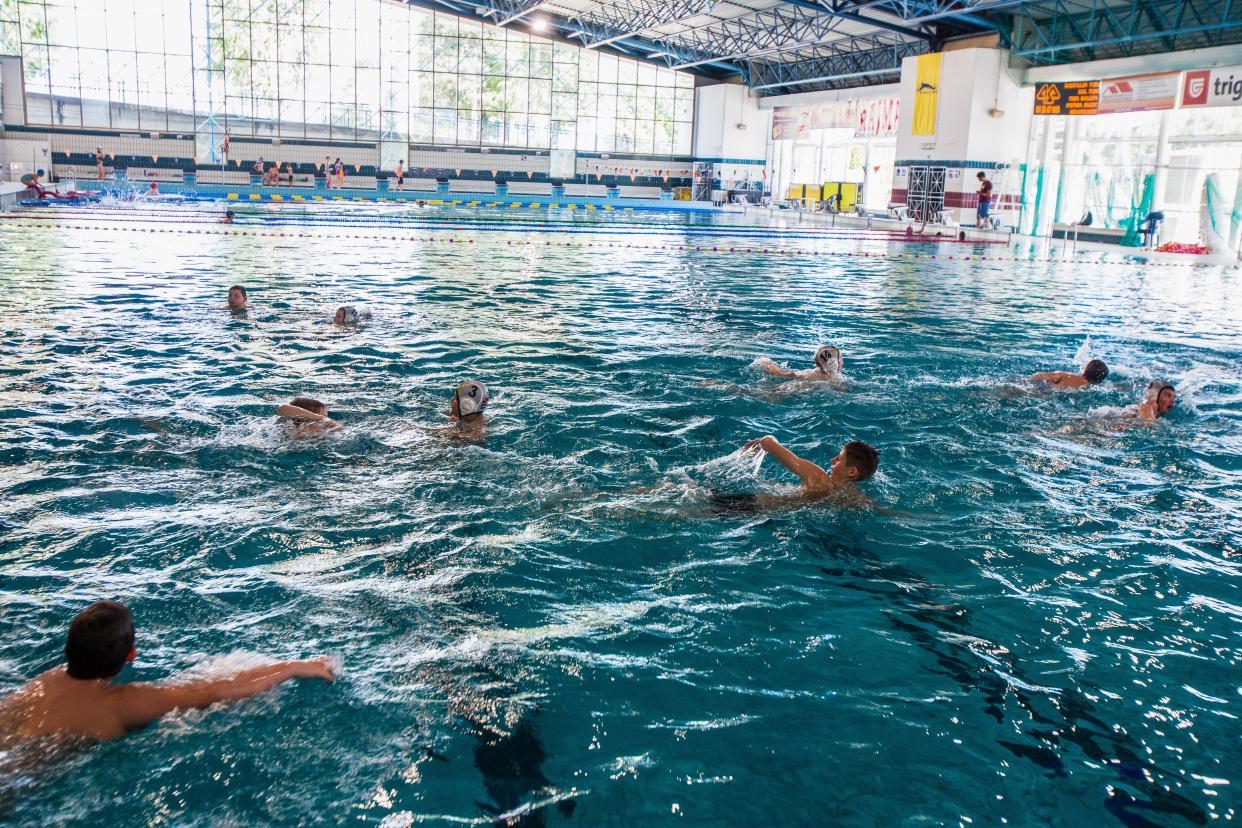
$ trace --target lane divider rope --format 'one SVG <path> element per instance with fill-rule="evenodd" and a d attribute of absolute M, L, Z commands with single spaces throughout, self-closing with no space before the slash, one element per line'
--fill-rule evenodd
<path fill-rule="evenodd" d="M 637 249 L 641 250 L 760 254 L 783 256 L 836 256 L 854 258 L 932 260 L 951 260 L 985 262 L 1066 262 L 1072 260 L 1046 257 L 960 255 L 813 250 L 713 245 L 652 245 L 625 243 L 562 242 L 525 240 L 508 240 L 505 246 L 516 247 L 590 249 L 599 250 Z M 53 229 L 108 230 L 119 232 L 282 238 L 327 238 L 322 233 L 279 233 L 223 228 L 212 230 L 121 227 L 105 224 L 85 225 L 30 221 L 19 226 Z M 334 234 L 331 238 L 390 241 L 409 241 L 469 245 L 476 244 L 474 239 L 387 235 Z M 1209 264 L 1135 260 L 1125 264 L 1171 267 L 1213 267 Z"/>

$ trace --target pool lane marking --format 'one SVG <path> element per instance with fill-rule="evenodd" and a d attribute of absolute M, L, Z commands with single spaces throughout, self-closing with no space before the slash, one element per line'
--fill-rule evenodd
<path fill-rule="evenodd" d="M 548 247 L 603 250 L 630 249 L 669 251 L 763 254 L 782 256 L 840 256 L 854 258 L 929 260 L 955 260 L 977 262 L 1071 262 L 1067 259 L 919 254 L 892 254 L 855 251 L 828 251 L 730 246 L 676 245 L 653 245 L 605 243 L 586 243 L 520 240 L 516 241 L 508 240 L 506 246 Z M 21 226 L 31 227 L 79 229 L 87 230 L 110 229 L 119 231 L 176 234 L 245 236 L 272 238 L 326 238 L 323 234 L 301 233 L 277 233 L 228 229 L 200 230 L 129 227 L 110 227 L 106 225 L 77 225 L 47 222 L 28 222 Z M 336 234 L 332 238 L 367 240 L 416 241 L 452 244 L 476 244 L 474 239 L 443 238 L 389 235 L 354 235 Z M 1177 267 L 1217 267 L 1210 264 L 1142 261 L 1120 263 L 1101 262 L 1105 264 L 1140 264 L 1148 266 Z"/>

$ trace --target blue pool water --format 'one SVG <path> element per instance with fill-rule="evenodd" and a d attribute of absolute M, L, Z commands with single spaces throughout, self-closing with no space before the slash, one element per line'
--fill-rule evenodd
<path fill-rule="evenodd" d="M 116 597 L 134 609 L 140 654 L 125 681 L 232 668 L 264 657 L 341 656 L 340 681 L 292 685 L 224 711 L 178 716 L 117 742 L 96 746 L 37 776 L 5 779 L 1 821 L 33 825 L 491 824 L 500 816 L 522 825 L 1200 825 L 1236 821 L 1242 773 L 1242 504 L 1242 278 L 1232 270 L 1167 267 L 1087 256 L 1070 263 L 1030 249 L 902 242 L 860 233 L 819 239 L 741 219 L 366 207 L 248 208 L 229 236 L 212 224 L 218 205 L 107 205 L 0 221 L 0 562 L 3 566 L 0 692 L 57 663 L 67 621 L 91 600 Z M 855 437 L 879 447 L 881 471 L 863 486 L 878 510 L 815 505 L 771 514 L 716 513 L 710 490 L 788 492 L 794 480 L 769 458 L 761 467 L 732 453 L 748 439 L 768 433 L 821 464 Z M 491 431 L 481 445 L 436 436 L 454 384 L 469 375 L 492 386 Z M 779 386 L 751 366 L 762 355 L 802 368 L 821 342 L 842 347 L 849 381 L 842 387 Z M 297 393 L 322 398 L 346 429 L 322 440 L 290 441 L 271 412 Z M 1021 379 L 1036 369 L 1069 368 L 1089 351 L 1114 369 L 1104 386 L 1076 394 L 1036 390 Z M 1155 377 L 1179 386 L 1178 408 L 1158 425 L 1122 428 L 1116 415 Z M 230 283 L 249 285 L 253 310 L 240 320 L 220 308 Z M 354 331 L 328 324 L 337 304 L 370 308 L 374 318 Z M 798 253 L 737 252 L 769 243 Z"/>

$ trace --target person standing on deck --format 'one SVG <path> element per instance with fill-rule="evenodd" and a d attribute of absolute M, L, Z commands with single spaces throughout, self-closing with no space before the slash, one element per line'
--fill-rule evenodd
<path fill-rule="evenodd" d="M 978 192 L 978 199 L 976 225 L 977 229 L 987 229 L 989 222 L 990 205 L 992 200 L 993 187 L 992 182 L 988 180 L 984 172 L 980 171 L 977 175 L 980 185 Z"/>

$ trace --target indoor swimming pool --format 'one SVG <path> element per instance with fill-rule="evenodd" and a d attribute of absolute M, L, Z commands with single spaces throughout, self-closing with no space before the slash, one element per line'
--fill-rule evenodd
<path fill-rule="evenodd" d="M 3 566 L 0 693 L 59 662 L 68 620 L 94 599 L 116 598 L 134 611 L 138 656 L 122 681 L 218 672 L 268 659 L 334 654 L 343 664 L 337 683 L 299 682 L 227 709 L 173 716 L 127 738 L 82 749 L 39 769 L 5 767 L 0 822 L 78 825 L 514 825 L 1195 826 L 1238 819 L 1242 693 L 1242 277 L 1230 269 L 1168 266 L 1095 253 L 1066 261 L 1058 250 L 763 223 L 743 216 L 444 205 L 191 203 L 174 199 L 17 209 L 0 220 L 0 562 Z M 872 504 L 821 502 L 768 510 L 720 508 L 733 494 L 794 494 L 797 480 L 776 462 L 737 451 L 767 433 L 821 466 L 855 438 L 880 450 L 879 472 L 860 487 Z M 490 431 L 477 442 L 446 435 L 448 398 L 467 377 L 491 388 Z M 845 378 L 829 384 L 779 380 L 756 369 L 760 357 L 804 369 L 823 343 L 841 347 Z M 273 412 L 298 394 L 324 400 L 342 430 L 296 440 Z M 1092 356 L 1110 364 L 1108 380 L 1080 392 L 1046 390 L 1025 379 L 1034 371 L 1078 368 Z M 1177 386 L 1177 408 L 1152 425 L 1123 416 L 1156 378 Z M 234 316 L 223 305 L 230 284 L 249 288 L 250 311 Z M 331 324 L 341 304 L 371 312 L 358 327 Z"/>

